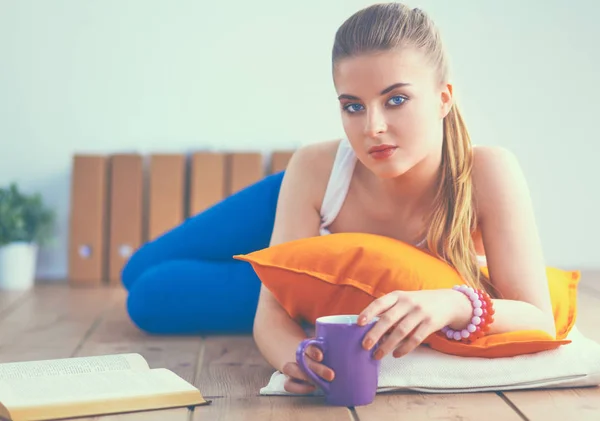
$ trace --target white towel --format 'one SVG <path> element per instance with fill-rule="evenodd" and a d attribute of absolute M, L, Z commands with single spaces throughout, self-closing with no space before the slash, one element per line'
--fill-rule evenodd
<path fill-rule="evenodd" d="M 449 393 L 512 390 L 543 388 L 596 386 L 600 384 L 600 345 L 582 334 L 574 327 L 568 337 L 572 342 L 557 349 L 513 357 L 491 358 L 462 357 L 445 354 L 424 346 L 419 347 L 409 354 L 398 359 L 388 354 L 381 362 L 378 386 L 378 393 L 399 390 L 409 390 L 432 393 Z M 285 375 L 275 371 L 267 385 L 260 390 L 260 395 L 292 395 L 284 389 Z M 322 391 L 318 390 L 310 395 L 322 395 Z"/>

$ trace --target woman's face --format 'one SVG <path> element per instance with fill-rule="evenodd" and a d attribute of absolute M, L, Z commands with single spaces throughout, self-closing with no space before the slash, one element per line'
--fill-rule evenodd
<path fill-rule="evenodd" d="M 417 50 L 404 49 L 400 51 L 393 51 L 345 58 L 338 62 L 334 70 L 334 85 L 339 96 L 344 130 L 359 160 L 376 175 L 382 178 L 390 178 L 402 175 L 427 157 L 440 154 L 443 140 L 443 119 L 451 107 L 451 86 L 439 84 L 437 71 L 426 61 L 426 57 Z"/>

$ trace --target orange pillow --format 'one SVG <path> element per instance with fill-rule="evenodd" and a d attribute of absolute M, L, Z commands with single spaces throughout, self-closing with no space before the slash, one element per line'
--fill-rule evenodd
<path fill-rule="evenodd" d="M 273 246 L 233 258 L 250 263 L 258 276 L 292 318 L 314 324 L 318 317 L 339 314 L 358 314 L 375 299 L 395 290 L 413 291 L 427 289 L 441 289 L 464 283 L 458 272 L 446 263 L 406 243 L 384 236 L 361 233 L 337 233 L 324 236 L 305 238 Z M 505 357 L 553 349 L 571 342 L 565 339 L 575 322 L 577 285 L 580 278 L 580 271 L 566 271 L 548 267 L 547 273 L 556 327 L 556 339 L 542 331 L 520 331 L 489 335 L 468 344 L 460 343 L 449 339 L 439 332 L 429 336 L 424 343 L 439 351 L 455 355 L 482 357 Z"/>

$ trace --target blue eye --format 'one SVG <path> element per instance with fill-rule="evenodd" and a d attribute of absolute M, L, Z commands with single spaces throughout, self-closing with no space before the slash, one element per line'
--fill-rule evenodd
<path fill-rule="evenodd" d="M 364 106 L 360 104 L 356 103 L 351 103 L 344 106 L 343 109 L 347 112 L 352 114 L 357 113 L 364 110 Z M 403 104 L 407 99 L 406 97 L 398 95 L 392 97 L 388 100 L 388 104 L 392 106 L 399 106 Z"/>
<path fill-rule="evenodd" d="M 392 105 L 401 105 L 406 99 L 405 97 L 401 96 L 395 96 L 390 99 L 391 106 Z"/>
<path fill-rule="evenodd" d="M 344 107 L 344 109 L 347 111 L 351 113 L 354 113 L 362 110 L 362 105 L 358 104 L 349 104 Z"/>

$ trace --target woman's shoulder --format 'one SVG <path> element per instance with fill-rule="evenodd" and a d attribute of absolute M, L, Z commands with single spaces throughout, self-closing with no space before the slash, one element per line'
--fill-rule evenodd
<path fill-rule="evenodd" d="M 341 139 L 337 139 L 331 140 L 317 142 L 304 145 L 298 148 L 293 155 L 298 158 L 312 163 L 314 161 L 316 164 L 326 166 L 332 164 L 338 149 Z"/>
<path fill-rule="evenodd" d="M 337 139 L 308 144 L 302 146 L 295 150 L 290 161 L 290 166 L 293 171 L 300 173 L 314 181 L 327 181 L 331 172 L 339 144 L 341 140 Z"/>
<path fill-rule="evenodd" d="M 472 173 L 474 182 L 485 183 L 502 177 L 508 171 L 520 171 L 520 166 L 516 155 L 511 151 L 505 148 L 498 146 L 473 146 L 473 168 Z"/>
<path fill-rule="evenodd" d="M 321 203 L 323 199 L 331 173 L 341 139 L 335 139 L 313 143 L 301 146 L 295 150 L 288 164 L 286 172 L 286 178 L 290 179 L 287 181 L 295 187 L 302 185 L 309 187 L 314 200 L 316 204 Z"/>
<path fill-rule="evenodd" d="M 527 191 L 527 184 L 518 159 L 513 152 L 505 148 L 497 146 L 477 146 L 473 148 L 473 157 L 472 178 L 475 198 L 477 203 L 478 211 L 483 212 L 496 208 L 499 202 L 504 202 L 510 200 L 511 196 L 517 192 Z"/>

